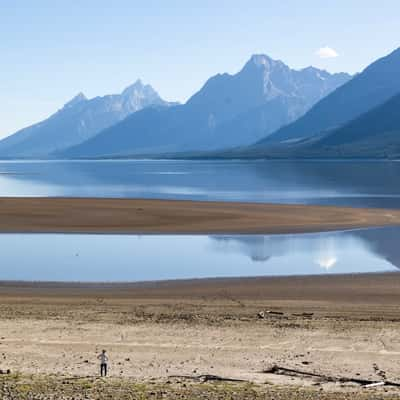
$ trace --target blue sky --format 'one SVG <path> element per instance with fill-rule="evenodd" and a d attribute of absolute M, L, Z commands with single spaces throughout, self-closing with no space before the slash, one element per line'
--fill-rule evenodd
<path fill-rule="evenodd" d="M 345 71 L 353 73 L 361 70 L 371 62 L 400 46 L 400 29 L 399 25 L 400 5 L 399 0 L 336 0 L 330 3 L 317 0 L 258 0 L 236 1 L 148 0 L 144 1 L 126 0 L 105 1 L 101 0 L 51 0 L 0 0 L 0 58 L 1 62 L 0 99 L 0 137 L 47 117 L 81 90 L 89 97 L 119 92 L 138 78 L 152 85 L 164 99 L 183 101 L 200 88 L 209 77 L 220 72 L 236 73 L 253 53 L 264 53 L 283 61 L 293 68 L 301 68 L 312 65 L 332 71 Z M 322 55 L 338 57 L 320 58 L 316 51 L 322 48 Z"/>

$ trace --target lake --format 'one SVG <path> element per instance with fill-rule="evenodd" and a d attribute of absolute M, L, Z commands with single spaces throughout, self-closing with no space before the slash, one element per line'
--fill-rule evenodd
<path fill-rule="evenodd" d="M 294 275 L 396 271 L 400 264 L 400 250 L 398 244 L 400 228 L 381 228 L 375 229 L 328 233 L 292 235 L 236 235 L 232 236 L 148 235 L 143 236 L 131 235 L 47 235 L 6 234 L 0 235 L 2 250 L 0 254 L 0 280 L 95 281 L 137 281 L 215 277 L 221 277 Z"/>
<path fill-rule="evenodd" d="M 123 160 L 113 161 L 0 161 L 0 196 L 70 196 L 103 197 L 159 198 L 241 201 L 342 205 L 400 208 L 400 162 L 334 161 L 319 162 L 315 161 L 178 161 Z"/>
<path fill-rule="evenodd" d="M 400 253 L 397 242 L 400 238 L 400 227 L 311 234 L 285 235 L 184 236 L 170 235 L 141 236 L 135 235 L 47 235 L 1 234 L 0 280 L 95 281 L 133 281 L 217 277 L 321 274 L 396 271 L 400 264 Z M 71 196 L 188 199 L 342 205 L 361 207 L 387 207 L 400 208 L 400 162 L 370 162 L 348 161 L 344 162 L 232 161 L 180 161 L 122 160 L 115 161 L 0 161 L 0 196 Z"/>

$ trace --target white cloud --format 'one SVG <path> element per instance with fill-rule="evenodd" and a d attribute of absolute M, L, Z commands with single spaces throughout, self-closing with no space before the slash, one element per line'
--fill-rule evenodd
<path fill-rule="evenodd" d="M 317 50 L 316 55 L 321 58 L 324 59 L 331 58 L 335 58 L 339 56 L 337 52 L 333 49 L 327 46 L 323 47 L 321 47 L 321 48 Z"/>

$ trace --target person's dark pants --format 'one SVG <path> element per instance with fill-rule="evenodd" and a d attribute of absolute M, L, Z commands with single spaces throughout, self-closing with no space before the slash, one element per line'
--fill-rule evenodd
<path fill-rule="evenodd" d="M 107 364 L 103 363 L 100 365 L 101 375 L 102 376 L 107 376 Z"/>

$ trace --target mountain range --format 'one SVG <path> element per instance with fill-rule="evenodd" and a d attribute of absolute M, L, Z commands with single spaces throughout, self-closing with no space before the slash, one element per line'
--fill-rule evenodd
<path fill-rule="evenodd" d="M 301 116 L 314 104 L 323 97 L 351 78 L 346 74 L 332 74 L 313 68 L 308 68 L 298 71 L 291 69 L 282 62 L 274 60 L 264 55 L 254 55 L 236 75 L 219 74 L 209 79 L 202 88 L 184 104 L 166 109 L 155 108 L 141 110 L 80 145 L 66 151 L 61 155 L 69 157 L 94 157 L 104 155 L 111 155 L 177 152 L 196 150 L 210 150 L 250 144 Z"/>
<path fill-rule="evenodd" d="M 250 146 L 230 149 L 210 154 L 197 154 L 193 157 L 240 158 L 395 158 L 400 157 L 400 74 L 400 48 L 390 54 L 376 61 L 355 77 L 322 99 L 316 104 L 303 116 Z"/>
<path fill-rule="evenodd" d="M 184 104 L 166 107 L 166 104 L 150 86 L 143 86 L 140 81 L 120 94 L 87 100 L 83 95 L 79 95 L 48 119 L 21 131 L 0 142 L 0 156 L 15 157 L 55 156 L 68 157 L 94 157 L 113 155 L 176 152 L 191 150 L 210 150 L 251 144 L 301 116 L 322 98 L 349 80 L 351 76 L 344 73 L 333 74 L 311 67 L 300 70 L 293 70 L 283 63 L 264 55 L 254 55 L 237 74 L 219 74 L 209 79 L 202 88 Z"/>
<path fill-rule="evenodd" d="M 375 136 L 379 134 L 387 134 L 389 129 L 392 132 L 400 129 L 399 121 L 396 117 L 396 103 L 395 96 L 400 94 L 400 48 L 386 56 L 376 61 L 367 67 L 364 71 L 320 101 L 302 117 L 260 141 L 257 145 L 261 147 L 279 144 L 292 144 L 299 142 L 303 150 L 305 140 L 316 139 L 318 144 L 313 143 L 310 148 L 314 149 L 319 146 L 339 145 L 352 142 L 361 141 L 371 137 L 371 129 L 374 129 Z M 389 101 L 393 96 L 394 100 Z"/>
<path fill-rule="evenodd" d="M 83 94 L 79 94 L 48 119 L 18 132 L 0 142 L 0 157 L 51 157 L 74 158 L 128 157 L 144 155 L 190 158 L 260 158 L 343 158 L 362 157 L 395 158 L 400 157 L 400 53 L 400 48 L 374 62 L 354 77 L 344 73 L 333 74 L 311 67 L 295 71 L 282 62 L 263 55 L 253 55 L 240 71 L 233 75 L 225 73 L 214 76 L 184 104 L 166 103 L 151 87 L 138 81 L 118 95 L 111 95 L 88 100 Z"/>
<path fill-rule="evenodd" d="M 85 141 L 107 128 L 124 119 L 129 115 L 146 107 L 153 106 L 166 106 L 171 105 L 161 99 L 157 92 L 149 85 L 145 85 L 139 80 L 132 85 L 128 87 L 120 94 L 109 95 L 87 99 L 84 94 L 80 93 L 67 103 L 58 111 L 47 119 L 38 123 L 23 129 L 0 141 L 0 156 L 7 157 L 43 157 Z"/>

